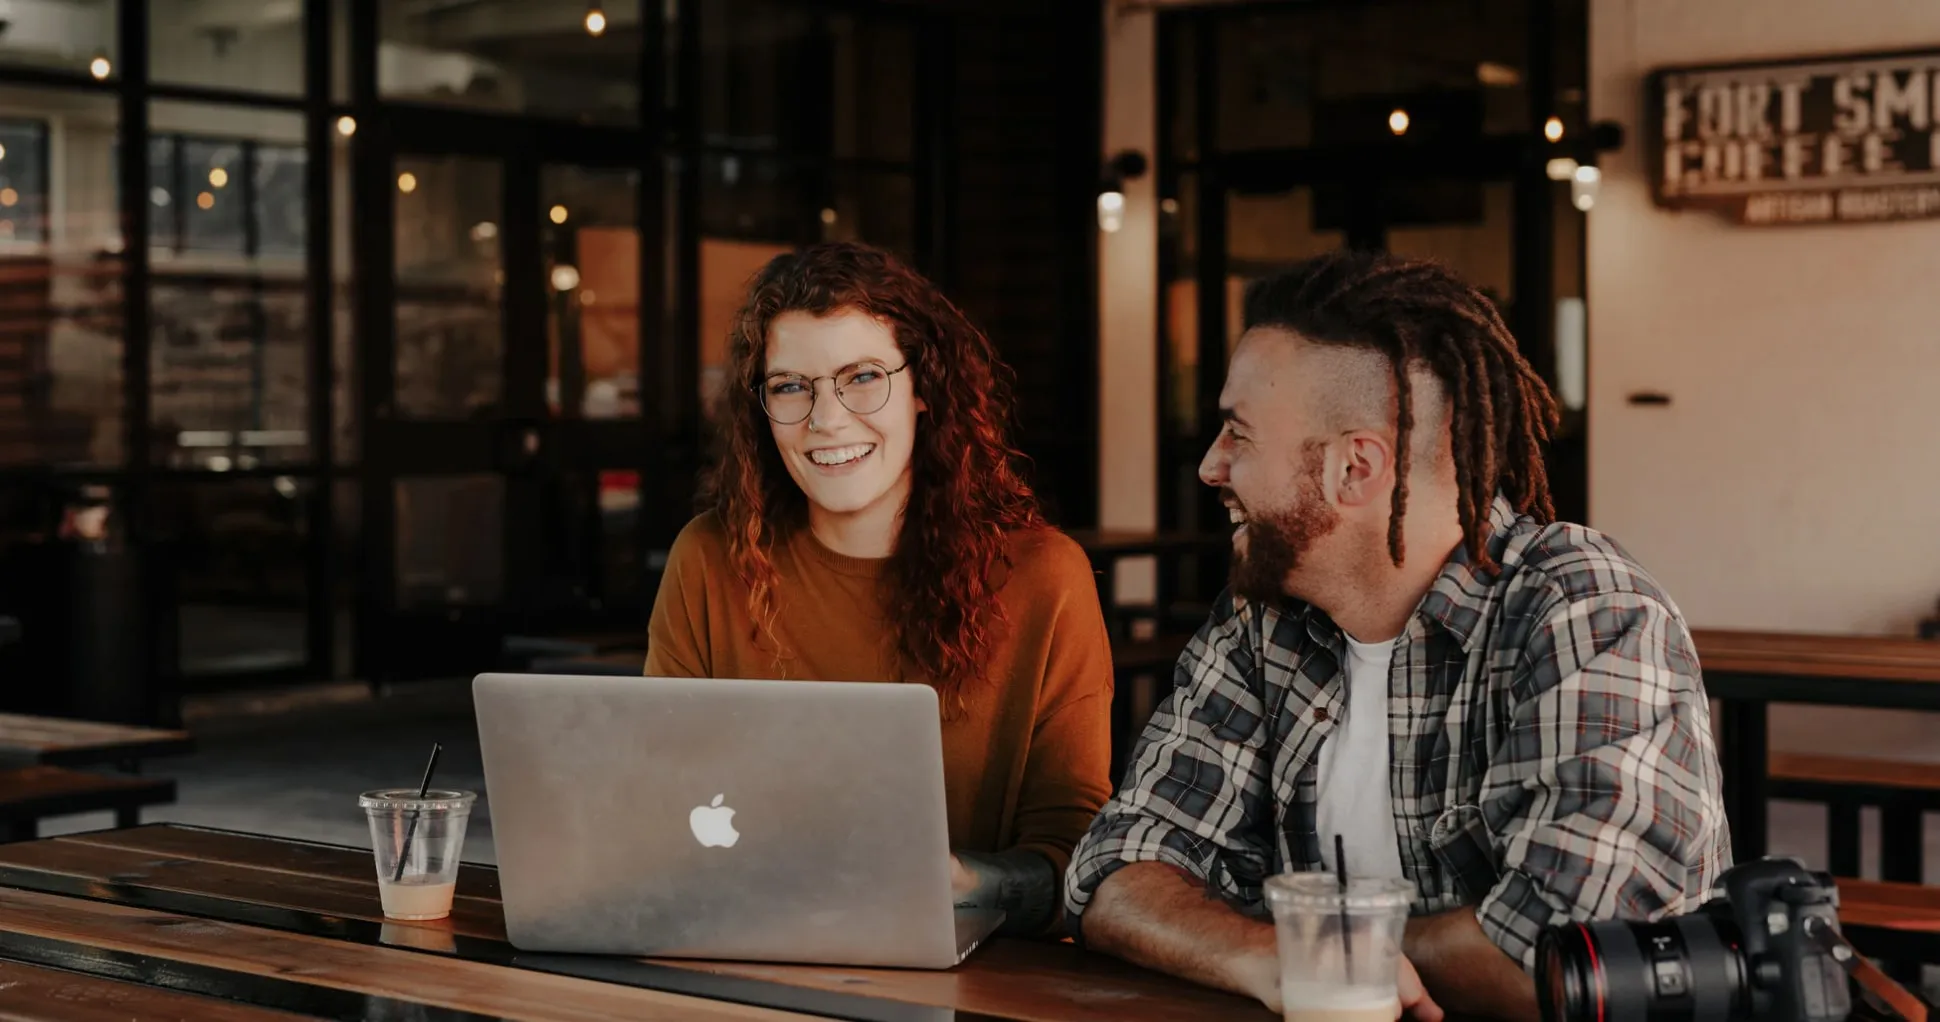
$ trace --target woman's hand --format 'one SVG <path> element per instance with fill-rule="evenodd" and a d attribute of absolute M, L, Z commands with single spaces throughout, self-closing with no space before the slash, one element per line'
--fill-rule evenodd
<path fill-rule="evenodd" d="M 963 904 L 979 887 L 979 878 L 963 865 L 962 861 L 954 853 L 951 857 L 951 883 L 953 898 L 956 903 Z"/>
<path fill-rule="evenodd" d="M 1050 859 L 1035 850 L 1014 849 L 1003 853 L 962 852 L 951 854 L 950 879 L 953 905 L 958 908 L 1002 911 L 1005 915 L 1004 934 L 1036 935 L 1055 922 L 1058 915 L 1058 872 Z"/>

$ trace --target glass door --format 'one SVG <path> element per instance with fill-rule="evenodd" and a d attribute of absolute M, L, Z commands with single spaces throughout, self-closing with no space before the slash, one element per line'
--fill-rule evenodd
<path fill-rule="evenodd" d="M 646 308 L 642 287 L 659 269 L 643 266 L 642 195 L 659 183 L 642 181 L 637 134 L 483 117 L 477 125 L 446 111 L 422 118 L 395 112 L 359 165 L 357 209 L 373 212 L 361 245 L 372 270 L 360 287 L 367 434 L 363 493 L 368 555 L 358 644 L 360 671 L 371 678 L 459 675 L 494 664 L 507 632 L 564 627 L 641 628 L 650 591 L 643 555 L 640 489 L 652 469 L 640 388 Z"/>

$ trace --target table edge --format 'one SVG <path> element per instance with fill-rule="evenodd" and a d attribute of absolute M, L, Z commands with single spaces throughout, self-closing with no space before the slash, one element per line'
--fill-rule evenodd
<path fill-rule="evenodd" d="M 216 921 L 355 944 L 451 957 L 499 966 L 635 987 L 667 994 L 799 1014 L 864 1022 L 1013 1022 L 1013 1018 L 854 992 L 847 993 L 623 957 L 560 955 L 521 951 L 503 940 L 453 934 L 451 953 L 382 940 L 384 922 L 330 915 L 213 894 L 148 886 L 128 880 L 105 883 L 83 876 L 34 867 L 0 864 L 0 887 Z M 183 828 L 211 830 L 241 836 L 255 836 L 216 828 Z M 291 842 L 342 848 L 325 842 L 299 841 Z"/>

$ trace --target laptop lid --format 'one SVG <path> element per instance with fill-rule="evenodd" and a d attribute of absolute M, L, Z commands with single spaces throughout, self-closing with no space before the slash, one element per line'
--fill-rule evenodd
<path fill-rule="evenodd" d="M 509 941 L 522 950 L 945 968 L 960 959 L 957 919 L 952 907 L 937 695 L 927 686 L 899 684 L 485 674 L 474 680 L 474 696 Z"/>

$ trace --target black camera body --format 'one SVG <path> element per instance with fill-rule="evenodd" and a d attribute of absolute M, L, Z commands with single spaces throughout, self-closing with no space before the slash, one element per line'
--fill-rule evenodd
<path fill-rule="evenodd" d="M 1535 978 L 1544 1022 L 1644 1022 L 1648 1019 L 1755 1020 L 1762 1022 L 1845 1022 L 1853 1008 L 1846 970 L 1853 951 L 1838 935 L 1837 890 L 1829 874 L 1808 871 L 1794 859 L 1766 858 L 1735 866 L 1720 877 L 1713 897 L 1693 913 L 1648 923 L 1621 921 L 1566 924 L 1549 928 L 1538 939 Z"/>

